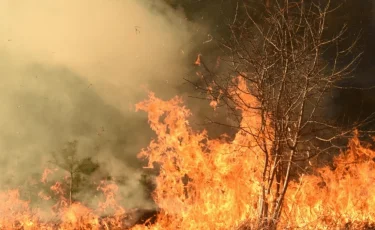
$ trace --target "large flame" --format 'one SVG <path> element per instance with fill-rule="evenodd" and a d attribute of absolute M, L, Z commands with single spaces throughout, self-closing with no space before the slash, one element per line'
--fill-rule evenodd
<path fill-rule="evenodd" d="M 234 140 L 229 141 L 224 138 L 217 140 L 208 139 L 206 132 L 194 132 L 186 121 L 190 113 L 182 104 L 181 99 L 177 97 L 169 101 L 163 101 L 157 98 L 151 93 L 148 100 L 139 104 L 137 108 L 148 112 L 150 125 L 153 130 L 158 134 L 158 138 L 151 142 L 150 146 L 139 155 L 148 158 L 150 167 L 160 164 L 160 174 L 157 180 L 157 187 L 153 197 L 162 211 L 156 224 L 150 229 L 234 229 L 245 221 L 250 225 L 257 222 L 258 212 L 258 203 L 261 192 L 261 176 L 264 164 L 264 155 L 260 148 L 265 143 L 259 143 L 259 139 L 255 139 L 251 133 L 255 133 L 260 127 L 260 117 L 256 110 L 246 109 L 257 106 L 257 102 L 250 92 L 243 80 L 239 78 L 239 87 L 230 92 L 235 100 L 243 100 L 241 104 L 247 104 L 248 108 L 239 108 L 242 112 L 242 119 L 241 126 L 245 128 L 236 134 Z M 302 175 L 299 180 L 291 182 L 286 196 L 282 215 L 279 224 L 280 228 L 327 229 L 342 226 L 350 226 L 354 229 L 362 224 L 369 226 L 375 222 L 375 176 L 374 172 L 375 160 L 375 152 L 368 147 L 363 147 L 357 137 L 350 141 L 347 151 L 334 159 L 335 170 L 328 167 L 317 169 L 313 175 Z M 272 135 L 272 129 L 267 132 Z M 251 132 L 246 131 L 251 128 Z"/>
<path fill-rule="evenodd" d="M 181 98 L 176 97 L 168 101 L 161 100 L 150 92 L 148 100 L 142 102 L 137 105 L 137 110 L 147 111 L 150 126 L 158 136 L 138 155 L 148 159 L 148 167 L 158 167 L 160 172 L 156 179 L 156 187 L 153 197 L 160 210 L 156 222 L 150 226 L 139 225 L 132 228 L 136 230 L 145 229 L 181 229 L 185 230 L 216 229 L 236 229 L 246 221 L 250 225 L 257 222 L 258 212 L 258 204 L 262 186 L 261 181 L 263 166 L 265 161 L 261 146 L 269 144 L 260 142 L 251 135 L 259 129 L 261 120 L 256 110 L 237 108 L 242 111 L 241 126 L 245 128 L 237 133 L 232 140 L 223 135 L 220 139 L 210 139 L 205 131 L 195 131 L 189 126 L 188 119 L 191 114 L 184 106 Z M 334 159 L 334 170 L 328 167 L 317 169 L 313 174 L 301 176 L 299 180 L 291 182 L 287 192 L 279 225 L 280 229 L 288 228 L 317 229 L 330 229 L 340 227 L 350 227 L 354 229 L 375 224 L 375 173 L 375 152 L 370 147 L 361 145 L 357 137 L 349 142 L 348 150 Z M 12 190 L 0 194 L 0 229 L 57 229 L 56 225 L 60 229 L 124 229 L 126 225 L 126 210 L 118 204 L 116 196 L 117 186 L 103 182 L 97 188 L 103 192 L 105 198 L 95 209 L 76 202 L 69 204 L 58 182 L 50 188 L 61 198 L 52 211 L 56 218 L 45 222 L 40 215 L 41 210 L 36 210 L 29 207 L 28 202 L 20 200 L 18 190 Z M 239 78 L 239 87 L 229 92 L 235 100 L 244 100 L 249 108 L 257 105 L 257 101 L 251 95 L 244 82 Z M 43 175 L 42 182 L 52 171 L 48 170 Z M 110 208 L 111 214 L 103 217 L 102 213 L 107 213 Z M 272 129 L 268 132 L 272 138 Z M 40 195 L 46 199 L 50 198 Z"/>
<path fill-rule="evenodd" d="M 261 189 L 259 182 L 261 177 L 263 161 L 262 153 L 252 136 L 248 135 L 244 132 L 239 132 L 233 141 L 229 142 L 225 138 L 214 140 L 208 138 L 206 132 L 194 132 L 189 126 L 187 119 L 190 113 L 187 109 L 181 106 L 181 99 L 177 97 L 169 101 L 163 101 L 157 98 L 151 93 L 148 101 L 138 104 L 137 109 L 148 111 L 150 126 L 158 134 L 158 138 L 151 143 L 149 147 L 140 154 L 141 157 L 147 157 L 151 168 L 155 163 L 161 165 L 160 174 L 157 178 L 157 186 L 154 198 L 162 211 L 156 228 L 169 229 L 226 229 L 237 225 L 244 220 L 253 218 L 257 216 L 257 203 Z M 243 115 L 242 123 L 249 129 L 257 129 L 258 119 L 256 112 L 252 111 Z M 256 104 L 254 98 L 249 95 L 245 99 L 252 104 Z"/>

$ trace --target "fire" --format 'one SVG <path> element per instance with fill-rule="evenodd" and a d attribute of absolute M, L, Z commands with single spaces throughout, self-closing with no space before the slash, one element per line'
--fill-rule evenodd
<path fill-rule="evenodd" d="M 299 184 L 295 183 L 289 194 L 283 222 L 288 218 L 294 217 L 289 222 L 295 226 L 305 226 L 309 223 L 311 227 L 316 226 L 320 228 L 332 225 L 339 226 L 345 223 L 369 223 L 373 225 L 375 222 L 375 198 L 373 195 L 375 191 L 375 151 L 361 145 L 358 138 L 355 138 L 350 141 L 348 150 L 334 159 L 334 171 L 328 167 L 317 169 L 317 176 L 311 175 L 301 177 Z"/>
<path fill-rule="evenodd" d="M 28 202 L 19 199 L 19 190 L 11 190 L 0 194 L 0 201 L 2 205 L 0 207 L 0 229 L 14 229 L 18 228 L 23 227 L 27 229 L 32 229 L 37 219 L 34 214 L 28 207 Z"/>
<path fill-rule="evenodd" d="M 51 209 L 49 213 L 45 210 L 30 207 L 29 202 L 20 199 L 20 194 L 18 190 L 11 190 L 6 192 L 0 193 L 0 200 L 1 204 L 0 211 L 0 229 L 23 229 L 27 230 L 46 229 L 66 229 L 70 230 L 77 229 L 107 229 L 124 229 L 126 217 L 125 211 L 117 202 L 117 186 L 113 184 L 109 184 L 105 182 L 101 182 L 97 189 L 103 191 L 105 199 L 102 203 L 101 201 L 96 209 L 90 208 L 79 202 L 69 203 L 65 197 L 61 183 L 57 182 L 50 188 L 61 198 Z M 45 195 L 38 194 L 45 199 Z M 104 214 L 108 215 L 107 218 Z M 50 198 L 43 200 L 49 200 Z"/>
<path fill-rule="evenodd" d="M 198 66 L 202 65 L 201 64 L 201 55 L 200 53 L 197 57 L 197 58 L 194 64 Z"/>
<path fill-rule="evenodd" d="M 243 132 L 238 133 L 232 142 L 226 141 L 224 137 L 219 140 L 212 140 L 208 138 L 206 132 L 194 132 L 189 126 L 187 119 L 190 113 L 187 109 L 181 106 L 181 99 L 177 97 L 169 101 L 163 101 L 150 94 L 150 99 L 137 105 L 137 109 L 148 111 L 151 128 L 158 134 L 158 138 L 145 150 L 139 156 L 148 158 L 150 168 L 156 163 L 161 165 L 160 176 L 156 179 L 157 187 L 155 193 L 155 200 L 162 210 L 158 224 L 163 229 L 227 229 L 237 225 L 244 220 L 257 216 L 257 202 L 260 189 L 259 179 L 261 175 L 261 165 L 263 160 L 259 149 L 252 138 Z M 256 118 L 253 110 L 249 112 L 243 122 L 247 123 Z M 253 97 L 248 97 L 249 102 L 256 103 Z M 253 122 L 249 128 L 256 128 L 256 122 Z"/>
<path fill-rule="evenodd" d="M 245 128 L 230 139 L 224 135 L 218 139 L 210 139 L 205 131 L 194 131 L 189 124 L 188 119 L 191 113 L 183 104 L 182 98 L 177 97 L 165 102 L 150 92 L 148 99 L 136 105 L 136 109 L 147 112 L 150 126 L 158 136 L 138 156 L 148 159 L 148 167 L 152 168 L 157 166 L 161 169 L 156 179 L 156 187 L 153 197 L 160 210 L 156 222 L 148 226 L 142 225 L 132 226 L 133 230 L 150 229 L 199 229 L 238 229 L 245 222 L 256 225 L 259 209 L 259 200 L 262 189 L 261 181 L 263 166 L 265 160 L 261 150 L 262 145 L 247 131 L 258 131 L 260 119 L 257 111 L 249 109 L 237 108 L 242 111 L 241 125 Z M 340 227 L 351 227 L 356 230 L 366 225 L 375 225 L 375 153 L 370 146 L 363 146 L 357 137 L 349 142 L 348 150 L 334 159 L 334 169 L 327 167 L 317 169 L 313 174 L 303 175 L 296 181 L 291 182 L 286 195 L 281 217 L 278 225 L 280 229 L 290 228 L 317 229 L 328 229 Z M 98 203 L 97 207 L 90 207 L 75 201 L 71 204 L 61 183 L 56 181 L 50 188 L 60 200 L 52 207 L 50 219 L 46 220 L 41 217 L 41 210 L 30 207 L 29 202 L 21 200 L 18 189 L 0 193 L 0 229 L 120 229 L 129 228 L 126 224 L 127 210 L 118 203 L 118 188 L 116 184 L 103 181 L 98 186 L 98 190 L 102 192 L 104 199 Z M 245 82 L 238 78 L 238 88 L 228 91 L 235 98 L 245 100 L 249 108 L 257 106 L 257 101 L 249 92 Z M 47 181 L 47 176 L 53 172 L 46 169 L 41 182 Z M 40 197 L 47 201 L 51 200 L 50 196 L 40 192 Z M 272 130 L 268 130 L 270 137 L 272 137 Z"/>
<path fill-rule="evenodd" d="M 149 147 L 141 152 L 139 156 L 147 158 L 149 162 L 148 168 L 160 164 L 160 174 L 156 179 L 157 187 L 153 197 L 161 210 L 157 223 L 149 229 L 234 229 L 240 226 L 245 221 L 251 224 L 257 222 L 258 211 L 258 203 L 261 192 L 261 177 L 264 161 L 264 157 L 260 148 L 261 144 L 251 136 L 247 130 L 256 131 L 259 127 L 260 117 L 255 110 L 240 108 L 243 117 L 241 125 L 247 128 L 237 133 L 232 141 L 227 140 L 224 136 L 219 140 L 209 139 L 206 132 L 197 132 L 192 130 L 187 121 L 191 114 L 189 110 L 182 106 L 182 100 L 177 97 L 169 101 L 163 101 L 157 98 L 151 93 L 148 100 L 137 105 L 137 109 L 148 112 L 150 127 L 157 133 L 158 137 L 150 143 Z M 334 159 L 335 170 L 328 167 L 317 169 L 313 175 L 302 175 L 299 180 L 291 183 L 286 195 L 282 215 L 278 225 L 282 228 L 326 229 L 347 226 L 355 229 L 362 225 L 371 225 L 375 223 L 375 199 L 373 195 L 375 191 L 375 151 L 361 145 L 357 137 L 350 141 L 348 150 Z M 240 77 L 238 81 L 239 87 L 229 92 L 236 98 L 244 100 L 251 107 L 257 106 L 257 101 L 249 92 L 244 81 Z M 268 130 L 270 137 L 272 137 L 272 130 Z"/>

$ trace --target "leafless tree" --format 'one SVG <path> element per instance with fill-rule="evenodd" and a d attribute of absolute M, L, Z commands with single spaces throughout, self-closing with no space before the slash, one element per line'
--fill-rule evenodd
<path fill-rule="evenodd" d="M 222 57 L 227 66 L 226 74 L 216 73 L 205 61 L 203 56 L 199 56 L 196 64 L 203 67 L 202 76 L 204 84 L 196 85 L 206 92 L 209 86 L 209 97 L 230 111 L 234 122 L 227 124 L 211 121 L 218 124 L 235 127 L 253 136 L 264 153 L 265 161 L 262 182 L 262 192 L 259 199 L 259 229 L 275 229 L 281 215 L 284 198 L 291 180 L 296 179 L 301 169 L 305 170 L 311 164 L 313 158 L 343 146 L 342 140 L 351 135 L 352 131 L 369 121 L 371 117 L 355 123 L 350 127 L 341 127 L 331 118 L 326 116 L 329 105 L 327 99 L 332 90 L 339 87 L 338 83 L 344 79 L 353 77 L 354 71 L 360 60 L 362 53 L 356 49 L 359 36 L 350 42 L 346 42 L 348 29 L 345 24 L 337 34 L 328 33 L 327 17 L 340 7 L 330 0 L 279 0 L 265 1 L 264 15 L 254 18 L 251 0 L 238 0 L 237 11 L 229 26 L 232 35 L 230 40 L 221 42 L 221 46 L 226 53 L 226 57 Z M 255 110 L 261 118 L 260 129 L 254 130 L 240 126 L 241 111 Z M 251 106 L 237 94 L 234 99 L 232 88 L 241 91 L 236 80 L 238 76 L 245 80 L 250 89 L 249 93 L 257 99 L 259 106 Z M 271 194 L 272 200 L 267 199 Z"/>

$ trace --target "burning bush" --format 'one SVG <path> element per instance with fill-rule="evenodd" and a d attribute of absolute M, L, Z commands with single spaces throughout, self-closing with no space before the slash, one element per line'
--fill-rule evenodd
<path fill-rule="evenodd" d="M 139 104 L 138 108 L 148 112 L 150 125 L 159 136 L 139 155 L 148 158 L 150 167 L 156 164 L 160 166 L 160 174 L 157 178 L 157 185 L 154 195 L 155 200 L 161 210 L 157 223 L 153 229 L 230 229 L 241 225 L 245 222 L 252 228 L 256 227 L 259 208 L 259 198 L 262 194 L 261 185 L 261 179 L 264 162 L 264 156 L 260 150 L 259 143 L 250 135 L 240 131 L 233 141 L 228 141 L 224 138 L 217 140 L 212 140 L 208 138 L 205 132 L 195 132 L 189 127 L 187 118 L 191 113 L 181 105 L 181 99 L 175 98 L 169 101 L 163 101 L 150 94 L 149 100 Z M 374 171 L 375 167 L 375 151 L 361 145 L 356 136 L 349 143 L 348 150 L 335 158 L 334 163 L 335 168 L 326 167 L 317 169 L 312 175 L 301 175 L 299 179 L 290 183 L 283 207 L 283 211 L 279 223 L 280 227 L 316 229 L 351 226 L 360 226 L 352 223 L 374 223 L 374 200 L 373 196 L 375 181 Z M 246 116 L 243 120 L 250 127 L 257 128 L 256 114 Z M 253 98 L 248 97 L 250 103 L 254 103 Z"/>
<path fill-rule="evenodd" d="M 233 140 L 229 140 L 224 136 L 219 139 L 210 139 L 205 132 L 197 132 L 191 129 L 188 122 L 189 110 L 182 106 L 182 100 L 177 97 L 169 101 L 164 101 L 151 94 L 149 99 L 137 105 L 137 109 L 147 111 L 151 128 L 156 132 L 157 138 L 150 143 L 149 147 L 140 153 L 140 157 L 146 157 L 149 161 L 149 168 L 158 165 L 160 172 L 156 179 L 156 187 L 153 197 L 160 210 L 155 223 L 147 226 L 142 224 L 132 227 L 136 229 L 228 229 L 241 228 L 246 222 L 246 227 L 256 228 L 259 209 L 259 199 L 262 195 L 261 182 L 264 160 L 264 155 L 255 139 L 245 132 L 239 131 Z M 325 167 L 318 169 L 312 174 L 301 175 L 298 180 L 290 182 L 278 226 L 284 228 L 324 229 L 338 227 L 351 227 L 355 229 L 361 226 L 375 224 L 374 196 L 375 186 L 375 151 L 361 144 L 358 138 L 350 140 L 349 149 L 334 159 L 334 168 Z M 118 199 L 116 195 L 117 188 L 116 184 L 103 182 L 97 187 L 104 193 L 104 200 L 98 203 L 98 208 L 88 207 L 78 202 L 69 203 L 69 199 L 62 194 L 57 182 L 52 188 L 61 195 L 60 204 L 45 218 L 47 210 L 30 208 L 27 201 L 20 200 L 18 190 L 1 193 L 0 229 L 119 229 L 130 228 L 141 214 L 133 215 L 133 210 L 126 210 L 117 203 Z M 244 114 L 243 122 L 254 129 L 258 127 L 257 113 Z M 249 103 L 257 103 L 252 97 L 248 97 Z"/>

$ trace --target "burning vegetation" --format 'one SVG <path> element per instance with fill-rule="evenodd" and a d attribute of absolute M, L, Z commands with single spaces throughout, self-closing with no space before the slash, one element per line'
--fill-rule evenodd
<path fill-rule="evenodd" d="M 183 107 L 181 99 L 177 97 L 168 101 L 159 100 L 151 93 L 148 100 L 138 104 L 137 109 L 148 112 L 150 126 L 157 133 L 157 138 L 150 143 L 149 147 L 140 153 L 140 157 L 146 157 L 149 161 L 148 167 L 159 166 L 160 172 L 156 179 L 156 187 L 153 197 L 160 210 L 153 223 L 132 226 L 140 216 L 134 216 L 134 210 L 126 210 L 118 204 L 117 185 L 102 181 L 98 186 L 103 195 L 96 207 L 90 207 L 78 202 L 69 203 L 69 196 L 58 181 L 51 188 L 59 199 L 49 212 L 45 207 L 35 208 L 29 207 L 28 202 L 20 199 L 19 191 L 13 190 L 1 193 L 0 224 L 1 229 L 167 229 L 245 229 L 256 229 L 261 203 L 263 166 L 265 162 L 265 157 L 255 138 L 243 131 L 238 132 L 232 141 L 225 136 L 219 139 L 208 139 L 206 132 L 193 131 L 188 122 L 189 110 Z M 375 153 L 370 146 L 363 146 L 356 136 L 349 142 L 348 149 L 335 158 L 333 166 L 320 168 L 309 174 L 301 174 L 299 178 L 290 182 L 285 196 L 281 213 L 277 226 L 281 229 L 326 229 L 339 228 L 346 229 L 350 227 L 357 229 L 375 224 L 374 204 L 375 178 Z M 242 123 L 253 129 L 259 129 L 259 114 L 254 113 L 243 113 Z M 246 101 L 251 104 L 258 103 L 249 95 Z M 265 198 L 273 201 L 272 194 Z M 50 198 L 41 196 L 42 201 Z"/>
<path fill-rule="evenodd" d="M 169 229 L 194 230 L 213 229 L 217 230 L 238 229 L 375 229 L 375 152 L 370 142 L 362 143 L 358 128 L 368 123 L 367 119 L 347 127 L 341 127 L 324 115 L 327 95 L 338 87 L 337 83 L 351 75 L 361 55 L 355 52 L 355 42 L 347 47 L 338 45 L 346 31 L 345 27 L 332 37 L 327 39 L 326 28 L 327 15 L 332 12 L 330 0 L 319 4 L 313 1 L 286 1 L 272 6 L 272 1 L 266 1 L 267 13 L 259 19 L 251 16 L 249 5 L 237 6 L 236 16 L 231 26 L 232 35 L 228 42 L 221 45 L 229 50 L 225 58 L 217 59 L 215 68 L 225 62 L 230 74 L 221 75 L 211 70 L 201 54 L 195 62 L 202 70 L 198 73 L 203 83 L 196 86 L 202 89 L 214 109 L 226 108 L 231 119 L 230 127 L 237 130 L 234 136 L 223 135 L 219 138 L 210 138 L 206 131 L 196 131 L 189 125 L 190 110 L 184 106 L 182 98 L 176 96 L 170 100 L 162 100 L 150 92 L 148 99 L 136 105 L 136 110 L 147 112 L 149 124 L 157 136 L 138 156 L 148 161 L 147 167 L 157 171 L 150 188 L 157 210 L 146 211 L 125 208 L 122 204 L 117 184 L 110 178 L 87 182 L 98 190 L 83 201 L 75 199 L 75 182 L 83 180 L 81 174 L 85 174 L 81 164 L 88 164 L 87 160 L 77 161 L 71 150 L 65 152 L 63 161 L 55 157 L 54 165 L 67 172 L 60 181 L 50 178 L 58 170 L 46 169 L 40 182 L 46 189 L 38 193 L 39 203 L 31 205 L 32 199 L 24 199 L 21 190 L 15 189 L 0 193 L 0 229 Z M 314 163 L 314 159 L 329 154 L 336 154 L 332 162 Z M 333 60 L 327 61 L 323 57 L 327 51 L 335 53 Z M 71 142 L 68 147 L 75 150 L 77 142 Z M 346 149 L 342 147 L 347 139 Z M 94 163 L 90 170 L 97 168 Z"/>

